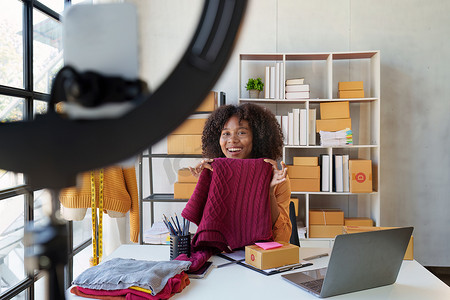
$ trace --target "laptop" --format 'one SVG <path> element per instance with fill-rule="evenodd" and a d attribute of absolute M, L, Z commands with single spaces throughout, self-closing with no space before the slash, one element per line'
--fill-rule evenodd
<path fill-rule="evenodd" d="M 396 280 L 414 227 L 399 228 L 359 233 L 338 235 L 335 240 L 328 266 L 327 268 L 281 275 L 283 279 L 319 297 L 323 298 L 393 284 Z"/>

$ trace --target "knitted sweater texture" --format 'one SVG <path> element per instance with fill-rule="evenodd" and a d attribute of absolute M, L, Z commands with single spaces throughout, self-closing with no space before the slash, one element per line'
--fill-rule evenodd
<path fill-rule="evenodd" d="M 213 247 L 223 251 L 239 248 L 253 243 L 257 241 L 270 240 L 272 236 L 272 227 L 270 209 L 269 186 L 272 176 L 272 166 L 261 159 L 239 159 L 217 158 L 212 162 L 213 172 L 206 170 L 202 172 L 193 194 L 182 212 L 182 216 L 198 225 L 198 229 L 192 241 L 194 250 L 202 249 L 206 247 Z"/>
<path fill-rule="evenodd" d="M 139 235 L 139 211 L 138 192 L 135 168 L 124 168 L 113 166 L 104 169 L 104 189 L 103 193 L 104 202 L 103 206 L 104 210 L 109 210 L 124 213 L 130 211 L 130 241 L 137 243 Z M 91 171 L 80 174 L 78 186 L 61 190 L 59 198 L 62 205 L 68 208 L 91 208 L 91 194 L 90 177 Z M 98 207 L 99 193 L 99 172 L 95 171 L 96 208 Z"/>

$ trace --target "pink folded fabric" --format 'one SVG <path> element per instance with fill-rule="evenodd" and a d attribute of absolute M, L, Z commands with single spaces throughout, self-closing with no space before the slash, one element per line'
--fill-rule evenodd
<path fill-rule="evenodd" d="M 194 252 L 192 252 L 190 257 L 189 257 L 185 254 L 180 254 L 177 258 L 176 256 L 175 260 L 185 261 L 189 261 L 192 262 L 192 263 L 188 271 L 192 272 L 196 271 L 201 268 L 212 255 L 213 254 L 212 250 L 210 250 L 204 249 L 206 250 L 201 250 Z"/>
<path fill-rule="evenodd" d="M 71 289 L 72 293 L 82 297 L 91 298 L 105 299 L 112 300 L 118 299 L 133 300 L 145 300 L 168 299 L 176 293 L 181 292 L 186 286 L 190 284 L 190 281 L 186 273 L 182 272 L 169 279 L 169 280 L 165 287 L 159 293 L 154 296 L 148 293 L 132 289 L 106 290 L 96 290 L 92 289 L 84 288 L 78 286 Z M 117 298 L 99 298 L 101 297 L 119 297 Z"/>

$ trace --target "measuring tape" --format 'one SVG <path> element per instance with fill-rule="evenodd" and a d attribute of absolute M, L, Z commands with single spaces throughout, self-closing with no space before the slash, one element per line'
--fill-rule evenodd
<path fill-rule="evenodd" d="M 103 218 L 103 186 L 104 178 L 103 169 L 99 169 L 99 202 L 98 209 L 99 207 L 99 212 L 98 229 L 97 226 L 97 211 L 96 202 L 95 171 L 91 171 L 90 181 L 91 183 L 91 203 L 92 225 L 92 236 L 93 254 L 92 265 L 97 265 L 101 260 L 103 252 L 103 241 L 102 243 L 103 232 L 102 234 L 103 228 L 102 224 Z M 98 234 L 98 243 L 97 240 L 97 232 Z"/>

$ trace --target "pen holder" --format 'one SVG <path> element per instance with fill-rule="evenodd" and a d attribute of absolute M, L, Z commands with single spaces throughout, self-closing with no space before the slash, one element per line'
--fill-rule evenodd
<path fill-rule="evenodd" d="M 190 247 L 191 247 L 190 243 L 191 239 L 190 234 L 187 235 L 179 236 L 170 235 L 170 260 L 172 260 L 179 256 L 181 254 L 186 254 L 189 258 L 190 256 Z"/>

